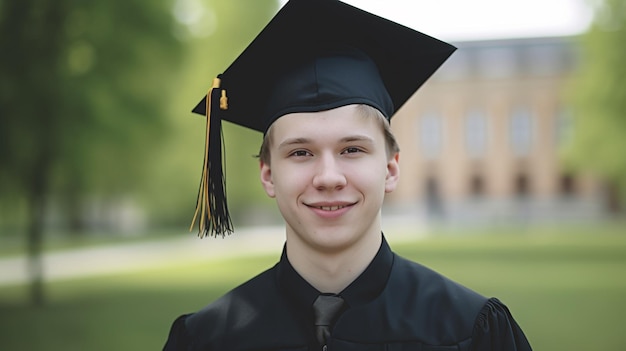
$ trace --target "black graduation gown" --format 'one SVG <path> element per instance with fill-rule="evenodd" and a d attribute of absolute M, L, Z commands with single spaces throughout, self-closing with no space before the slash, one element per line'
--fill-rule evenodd
<path fill-rule="evenodd" d="M 393 254 L 384 238 L 380 250 L 364 272 L 340 294 L 346 300 L 347 308 L 335 322 L 327 350 L 398 351 L 418 350 L 425 351 L 465 350 L 482 351 L 512 351 L 531 350 L 528 341 L 506 307 L 495 298 L 488 299 L 423 266 Z M 220 350 L 269 350 L 292 351 L 319 350 L 314 335 L 312 305 L 319 292 L 309 284 L 292 268 L 284 251 L 280 261 L 273 267 L 233 290 L 197 313 L 181 316 L 173 324 L 164 350 Z"/>

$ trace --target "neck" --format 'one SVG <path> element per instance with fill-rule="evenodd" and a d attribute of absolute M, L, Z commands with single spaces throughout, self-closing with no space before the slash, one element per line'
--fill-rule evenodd
<path fill-rule="evenodd" d="M 305 245 L 293 236 L 287 235 L 287 256 L 294 269 L 310 284 L 319 291 L 323 293 L 340 293 L 362 273 L 372 261 L 379 249 L 382 241 L 382 236 L 380 230 L 366 235 L 356 242 L 344 249 L 338 250 L 316 250 Z"/>

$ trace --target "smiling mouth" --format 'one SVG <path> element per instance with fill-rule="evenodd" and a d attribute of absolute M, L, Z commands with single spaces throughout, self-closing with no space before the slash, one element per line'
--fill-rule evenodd
<path fill-rule="evenodd" d="M 345 204 L 335 205 L 323 205 L 311 204 L 307 204 L 307 206 L 313 209 L 330 212 L 336 211 L 353 206 L 355 204 L 353 203 L 343 203 Z"/>
<path fill-rule="evenodd" d="M 339 206 L 311 206 L 314 208 L 319 209 L 325 211 L 335 211 L 349 206 L 347 205 L 341 205 Z"/>

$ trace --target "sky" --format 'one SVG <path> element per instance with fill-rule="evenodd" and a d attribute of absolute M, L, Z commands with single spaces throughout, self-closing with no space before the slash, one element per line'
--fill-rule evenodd
<path fill-rule="evenodd" d="M 523 37 L 557 36 L 579 34 L 587 28 L 591 19 L 591 11 L 584 0 L 422 0 L 342 0 L 347 3 L 443 40 L 455 41 Z"/>

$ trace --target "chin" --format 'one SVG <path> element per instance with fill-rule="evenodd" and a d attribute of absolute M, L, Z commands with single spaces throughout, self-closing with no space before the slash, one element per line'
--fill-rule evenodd
<path fill-rule="evenodd" d="M 310 233 L 309 242 L 310 246 L 316 248 L 317 250 L 329 253 L 339 252 L 351 247 L 357 242 L 363 238 L 362 234 L 344 230 L 332 229 L 325 230 L 321 230 L 315 233 Z"/>

